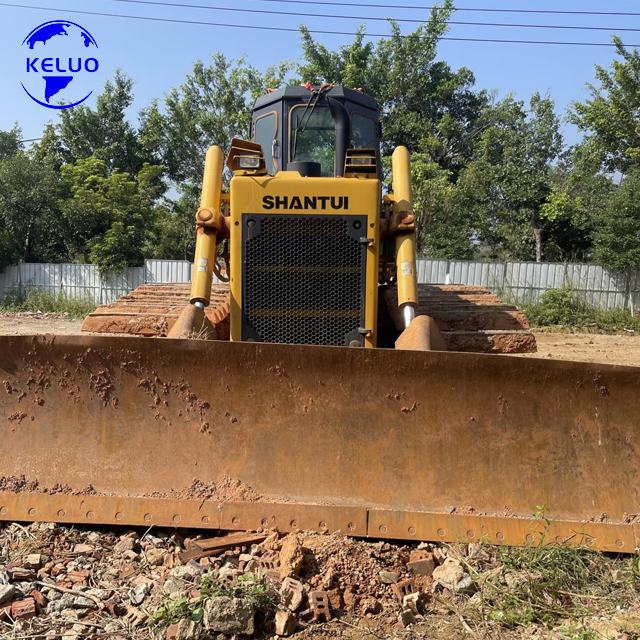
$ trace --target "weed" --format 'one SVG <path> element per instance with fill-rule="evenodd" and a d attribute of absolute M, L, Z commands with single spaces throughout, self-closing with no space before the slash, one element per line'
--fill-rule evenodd
<path fill-rule="evenodd" d="M 476 582 L 478 593 L 466 602 L 462 613 L 468 621 L 483 625 L 492 624 L 507 628 L 523 627 L 534 625 L 552 628 L 562 625 L 567 626 L 566 633 L 556 637 L 589 640 L 595 637 L 592 631 L 582 625 L 583 617 L 614 613 L 618 607 L 628 607 L 637 601 L 637 557 L 615 558 L 592 550 L 575 538 L 561 544 L 549 543 L 546 536 L 554 523 L 544 516 L 545 507 L 538 507 L 536 518 L 542 531 L 537 539 L 520 547 L 485 547 L 472 558 L 459 557 Z"/>
<path fill-rule="evenodd" d="M 22 293 L 14 289 L 7 291 L 4 297 L 0 302 L 0 310 L 18 312 L 34 312 L 66 314 L 73 318 L 83 318 L 95 310 L 96 306 L 92 298 L 87 296 L 78 298 L 68 296 L 63 292 L 57 293 L 47 292 L 33 286 L 25 289 Z"/>
<path fill-rule="evenodd" d="M 266 613 L 274 613 L 277 601 L 277 595 L 270 591 L 262 578 L 245 575 L 240 576 L 235 584 L 205 574 L 202 578 L 198 587 L 200 595 L 195 599 L 189 600 L 185 597 L 175 601 L 166 600 L 148 619 L 147 623 L 150 627 L 164 628 L 183 619 L 188 619 L 199 622 L 204 614 L 204 606 L 207 599 L 213 597 L 229 597 L 242 598 L 253 604 L 256 610 Z"/>
<path fill-rule="evenodd" d="M 568 285 L 557 289 L 546 289 L 537 302 L 531 302 L 522 305 L 523 310 L 528 317 L 532 326 L 537 327 L 560 326 L 581 328 L 586 327 L 605 332 L 627 329 L 636 331 L 640 331 L 640 315 L 632 316 L 630 312 L 624 309 L 602 310 L 588 303 L 582 294 Z"/>

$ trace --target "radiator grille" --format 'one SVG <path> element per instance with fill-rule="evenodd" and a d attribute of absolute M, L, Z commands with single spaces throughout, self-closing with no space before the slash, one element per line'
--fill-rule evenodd
<path fill-rule="evenodd" d="M 366 246 L 359 239 L 366 235 L 367 218 L 363 216 L 281 215 L 259 215 L 243 214 L 243 340 L 250 339 L 278 343 L 340 345 L 351 344 L 355 340 L 362 344 L 362 337 L 357 331 L 363 324 L 366 263 Z"/>

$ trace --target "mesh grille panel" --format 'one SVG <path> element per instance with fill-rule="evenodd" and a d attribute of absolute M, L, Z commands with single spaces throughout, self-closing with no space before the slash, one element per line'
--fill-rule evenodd
<path fill-rule="evenodd" d="M 244 257 L 243 325 L 243 340 L 257 333 L 256 338 L 268 342 L 304 344 L 344 345 L 349 343 L 349 334 L 355 334 L 362 323 L 365 285 L 366 246 L 358 241 L 366 232 L 366 216 L 324 216 L 314 215 L 288 216 L 244 214 L 243 219 Z"/>

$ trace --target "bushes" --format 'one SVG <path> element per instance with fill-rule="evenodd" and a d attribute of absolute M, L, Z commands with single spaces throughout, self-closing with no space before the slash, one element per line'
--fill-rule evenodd
<path fill-rule="evenodd" d="M 16 290 L 9 290 L 0 302 L 0 311 L 53 313 L 62 314 L 66 313 L 73 318 L 83 318 L 95 310 L 96 306 L 92 297 L 85 296 L 78 298 L 72 298 L 61 292 L 57 294 L 45 291 L 35 287 L 29 287 L 22 293 Z"/>
<path fill-rule="evenodd" d="M 624 329 L 640 331 L 640 318 L 637 314 L 634 318 L 627 309 L 614 309 L 606 311 L 601 310 L 589 304 L 584 298 L 582 294 L 569 286 L 556 289 L 547 289 L 540 297 L 537 303 L 523 305 L 523 310 L 529 318 L 532 327 L 542 327 L 557 326 L 594 329 L 606 332 L 611 332 Z"/>

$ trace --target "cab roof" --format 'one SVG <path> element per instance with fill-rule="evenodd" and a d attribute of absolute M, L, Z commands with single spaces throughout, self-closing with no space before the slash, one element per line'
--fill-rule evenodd
<path fill-rule="evenodd" d="M 253 110 L 257 110 L 281 101 L 306 102 L 312 94 L 311 91 L 304 86 L 288 86 L 276 90 L 261 97 L 257 98 L 253 106 Z M 323 93 L 323 96 L 328 96 L 339 99 L 348 101 L 376 111 L 378 110 L 377 102 L 371 97 L 357 90 L 339 86 L 335 86 Z M 321 87 L 314 87 L 315 90 Z"/>

